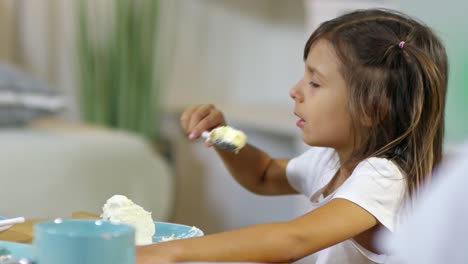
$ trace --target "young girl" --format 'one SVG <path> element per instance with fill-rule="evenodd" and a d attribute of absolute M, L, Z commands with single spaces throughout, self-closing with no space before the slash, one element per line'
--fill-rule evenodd
<path fill-rule="evenodd" d="M 298 117 L 297 126 L 301 131 L 304 142 L 311 146 L 310 150 L 293 159 L 276 159 L 248 144 L 237 155 L 220 149 L 216 150 L 235 179 L 248 190 L 262 195 L 305 194 L 315 209 L 292 221 L 261 224 L 197 238 L 171 241 L 137 248 L 137 263 L 162 263 L 184 261 L 221 261 L 292 262 L 316 252 L 316 263 L 384 263 L 389 255 L 380 250 L 374 241 L 378 232 L 390 232 L 395 229 L 399 212 L 404 198 L 415 196 L 420 185 L 430 176 L 433 169 L 441 160 L 445 95 L 447 84 L 447 60 L 445 51 L 440 41 L 429 28 L 402 14 L 387 10 L 359 10 L 333 19 L 322 24 L 307 41 L 304 52 L 305 70 L 303 78 L 291 89 L 290 94 L 295 103 L 294 114 Z M 197 139 L 202 132 L 225 124 L 223 114 L 211 104 L 191 107 L 181 115 L 181 125 L 192 140 Z"/>

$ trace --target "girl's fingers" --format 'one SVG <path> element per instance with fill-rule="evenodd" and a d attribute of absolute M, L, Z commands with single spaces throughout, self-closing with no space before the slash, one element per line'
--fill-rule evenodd
<path fill-rule="evenodd" d="M 210 130 L 215 127 L 219 126 L 222 122 L 222 115 L 218 114 L 221 112 L 213 109 L 210 113 L 201 120 L 191 131 L 191 133 L 189 137 L 192 139 L 198 138 L 201 134 L 203 131 Z"/>
<path fill-rule="evenodd" d="M 190 120 L 188 124 L 187 132 L 192 134 L 193 133 L 193 129 L 205 118 L 210 114 L 212 108 L 214 108 L 213 105 L 209 104 L 205 104 L 207 105 L 202 105 L 199 107 L 194 111 L 192 113 L 190 117 Z"/>
<path fill-rule="evenodd" d="M 202 105 L 194 105 L 183 112 L 180 118 L 180 124 L 185 133 L 189 134 L 189 125 L 191 117 L 193 114 L 193 113 L 197 111 L 197 109 Z"/>
<path fill-rule="evenodd" d="M 193 140 L 199 138 L 202 132 L 213 128 L 221 125 L 225 125 L 225 122 L 223 114 L 211 104 L 205 104 L 201 105 L 196 105 L 189 108 L 183 112 L 180 118 L 180 123 L 185 133 L 189 135 L 189 139 Z"/>

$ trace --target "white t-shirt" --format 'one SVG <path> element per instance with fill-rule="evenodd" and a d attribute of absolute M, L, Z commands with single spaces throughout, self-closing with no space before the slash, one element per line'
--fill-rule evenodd
<path fill-rule="evenodd" d="M 406 181 L 404 176 L 397 166 L 391 161 L 381 158 L 369 158 L 358 164 L 349 177 L 336 191 L 326 197 L 322 196 L 322 189 L 326 186 L 336 173 L 339 167 L 339 159 L 334 149 L 317 147 L 313 147 L 301 155 L 289 161 L 286 171 L 289 183 L 299 192 L 307 196 L 311 202 L 311 211 L 333 199 L 340 198 L 348 200 L 358 205 L 369 212 L 384 226 L 389 230 L 393 231 L 398 220 L 398 215 L 405 196 L 406 188 Z M 386 263 L 387 255 L 379 255 L 367 250 L 351 239 L 312 254 L 316 264 L 339 264 Z"/>

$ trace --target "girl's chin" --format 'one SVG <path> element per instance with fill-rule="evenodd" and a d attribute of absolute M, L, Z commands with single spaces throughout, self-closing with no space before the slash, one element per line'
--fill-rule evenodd
<path fill-rule="evenodd" d="M 324 145 L 323 142 L 322 142 L 315 137 L 309 133 L 310 134 L 306 134 L 304 130 L 302 130 L 302 141 L 306 144 L 310 146 L 322 146 Z"/>

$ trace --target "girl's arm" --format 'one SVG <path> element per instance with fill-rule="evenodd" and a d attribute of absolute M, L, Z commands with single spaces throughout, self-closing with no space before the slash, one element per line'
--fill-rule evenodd
<path fill-rule="evenodd" d="M 286 222 L 280 222 L 256 225 L 221 233 L 195 238 L 165 242 L 141 247 L 137 247 L 137 264 L 164 263 L 183 261 L 238 261 L 261 262 L 291 262 L 330 246 L 351 238 L 375 226 L 378 222 L 374 216 L 359 206 L 345 199 L 333 199 L 329 203 L 294 220 Z"/>
<path fill-rule="evenodd" d="M 281 194 L 292 194 L 297 193 L 290 185 L 286 176 L 286 171 L 287 159 L 274 159 L 264 152 L 248 144 L 240 150 L 238 154 L 218 149 L 215 149 L 231 174 L 239 183 L 247 189 L 255 193 L 268 195 Z M 220 126 L 226 125 L 223 114 L 211 104 L 205 104 L 191 107 L 182 113 L 180 122 L 181 126 L 188 135 L 191 140 L 199 138 L 202 132 Z"/>
<path fill-rule="evenodd" d="M 286 167 L 289 160 L 287 159 L 274 159 L 264 152 L 253 146 L 248 144 L 237 154 L 216 148 L 216 150 L 219 155 L 232 176 L 244 187 L 250 191 L 259 194 L 268 195 L 291 194 L 297 193 L 297 191 L 291 187 L 287 179 L 286 172 Z"/>

